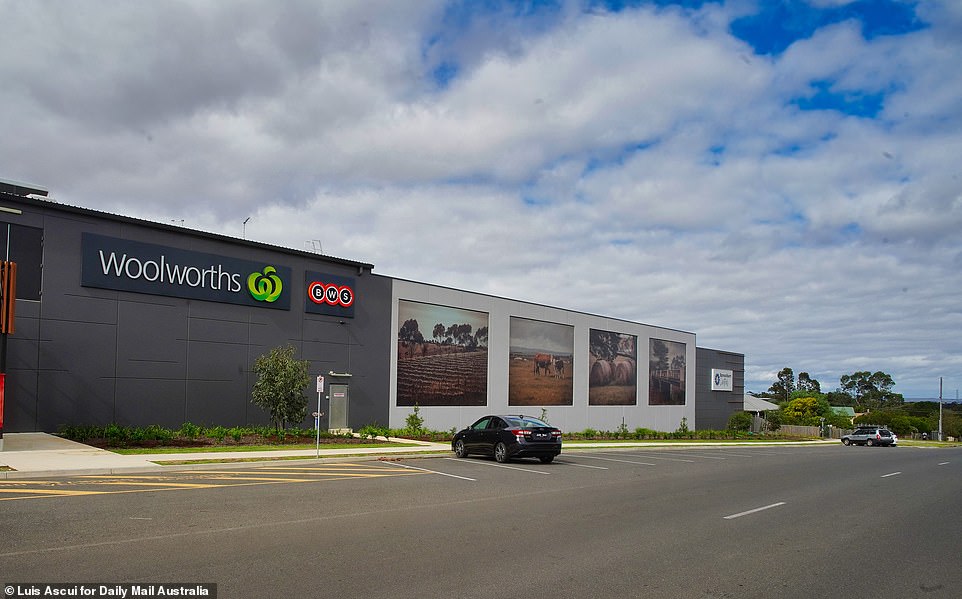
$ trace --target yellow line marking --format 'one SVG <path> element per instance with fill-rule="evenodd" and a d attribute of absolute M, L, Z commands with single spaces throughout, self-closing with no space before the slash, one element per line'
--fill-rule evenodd
<path fill-rule="evenodd" d="M 99 481 L 90 484 L 101 485 L 149 486 L 169 488 L 210 488 L 221 485 L 215 485 L 196 483 L 153 482 L 139 481 L 124 482 L 126 481 Z"/>
<path fill-rule="evenodd" d="M 78 491 L 64 490 L 42 489 L 18 488 L 16 489 L 0 489 L 0 493 L 29 493 L 47 495 L 57 495 L 61 496 L 76 495 L 85 495 L 98 494 L 101 492 L 95 491 Z M 12 498 L 3 498 L 7 500 Z M 23 499 L 27 497 L 19 497 Z"/>
<path fill-rule="evenodd" d="M 343 474 L 336 478 L 319 478 L 305 479 L 277 478 L 253 479 L 259 482 L 241 482 L 234 484 L 226 484 L 177 486 L 169 484 L 160 484 L 157 488 L 102 491 L 97 490 L 77 491 L 60 491 L 49 489 L 39 489 L 35 490 L 22 488 L 0 489 L 0 492 L 15 493 L 35 493 L 37 494 L 13 497 L 0 497 L 0 501 L 22 500 L 29 499 L 45 499 L 53 497 L 81 495 L 104 495 L 172 491 L 180 491 L 206 489 L 218 489 L 236 487 L 294 483 L 310 483 L 392 476 L 404 476 L 422 474 L 427 472 L 413 471 L 407 471 L 403 473 L 361 476 L 350 474 Z M 219 480 L 247 480 L 245 479 L 227 477 Z M 110 484 L 90 480 L 91 485 Z M 143 483 L 131 482 L 131 485 L 139 486 Z"/>

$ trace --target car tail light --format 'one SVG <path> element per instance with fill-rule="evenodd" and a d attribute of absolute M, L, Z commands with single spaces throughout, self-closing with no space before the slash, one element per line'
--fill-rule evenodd
<path fill-rule="evenodd" d="M 531 436 L 531 431 L 527 429 L 509 429 L 508 431 L 518 438 L 519 440 Z"/>
<path fill-rule="evenodd" d="M 876 435 L 876 439 L 879 440 L 881 439 L 881 436 L 878 432 Z"/>
<path fill-rule="evenodd" d="M 556 429 L 551 431 L 551 433 L 553 437 L 561 437 L 563 432 L 557 429 Z"/>

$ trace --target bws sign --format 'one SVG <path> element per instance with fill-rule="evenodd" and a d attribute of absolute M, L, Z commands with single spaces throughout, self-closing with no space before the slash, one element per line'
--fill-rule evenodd
<path fill-rule="evenodd" d="M 89 287 L 287 310 L 290 310 L 290 295 L 291 269 L 286 267 L 110 237 L 87 233 L 82 233 L 82 285 Z"/>
<path fill-rule="evenodd" d="M 354 318 L 355 288 L 355 282 L 353 278 L 307 271 L 305 275 L 305 286 L 306 290 L 305 311 L 311 313 L 350 318 Z"/>

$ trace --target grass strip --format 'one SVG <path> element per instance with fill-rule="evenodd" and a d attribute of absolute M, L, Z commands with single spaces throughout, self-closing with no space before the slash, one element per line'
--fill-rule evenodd
<path fill-rule="evenodd" d="M 220 459 L 212 458 L 193 460 L 152 460 L 152 462 L 162 466 L 229 463 L 248 463 L 274 461 L 303 460 L 317 460 L 316 456 L 312 455 L 306 455 L 302 456 L 288 456 L 266 457 L 244 458 L 228 458 Z M 369 454 L 339 454 L 332 456 L 321 456 L 321 459 L 328 458 L 367 458 L 376 457 Z M 422 457 L 426 455 L 446 453 L 450 453 L 449 451 L 432 451 L 418 452 L 417 457 Z M 394 455 L 390 456 L 379 456 L 386 457 L 390 460 L 400 459 L 401 455 Z"/>
<path fill-rule="evenodd" d="M 114 448 L 107 448 L 111 452 L 123 455 L 183 454 L 188 453 L 237 452 L 272 451 L 307 450 L 314 450 L 317 446 L 313 444 L 289 444 L 287 445 L 238 445 L 187 447 L 173 447 L 169 446 L 148 448 L 142 447 Z M 419 444 L 409 443 L 367 443 L 363 444 L 351 443 L 346 444 L 340 443 L 323 444 L 319 447 L 324 450 L 329 449 L 356 449 L 410 447 L 415 447 Z"/>

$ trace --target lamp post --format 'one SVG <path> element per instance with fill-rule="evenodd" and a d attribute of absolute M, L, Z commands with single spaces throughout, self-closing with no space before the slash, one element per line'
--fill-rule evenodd
<path fill-rule="evenodd" d="M 252 218 L 249 216 L 242 222 L 243 228 L 243 239 L 247 240 L 246 239 L 246 226 L 247 222 Z"/>

